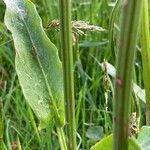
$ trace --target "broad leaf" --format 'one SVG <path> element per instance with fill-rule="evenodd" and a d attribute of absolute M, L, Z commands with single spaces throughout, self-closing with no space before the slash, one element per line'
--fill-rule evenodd
<path fill-rule="evenodd" d="M 92 126 L 87 129 L 86 137 L 88 137 L 90 139 L 94 140 L 98 140 L 102 138 L 104 134 L 103 129 L 103 127 L 101 126 Z"/>
<path fill-rule="evenodd" d="M 111 150 L 112 148 L 112 135 L 110 135 L 106 137 L 101 140 L 94 145 L 91 149 L 92 150 Z"/>
<path fill-rule="evenodd" d="M 139 136 L 138 134 L 138 139 L 137 139 L 141 146 L 143 150 L 150 150 L 150 127 L 148 126 L 143 126 L 140 131 Z"/>
<path fill-rule="evenodd" d="M 7 27 L 12 33 L 13 38 L 16 51 L 16 56 L 15 61 L 16 69 L 21 86 L 25 97 L 28 103 L 33 110 L 36 115 L 44 126 L 54 117 L 58 125 L 64 125 L 64 105 L 63 98 L 64 100 L 63 91 L 63 80 L 62 65 L 60 61 L 58 56 L 58 52 L 55 46 L 51 42 L 46 35 L 43 29 L 41 19 L 38 14 L 34 5 L 31 1 L 27 0 L 4 0 L 6 6 L 5 23 Z"/>
<path fill-rule="evenodd" d="M 104 138 L 95 144 L 91 149 L 92 150 L 111 150 L 113 145 L 112 142 L 113 144 L 113 138 L 112 134 Z M 128 150 L 141 150 L 141 148 L 137 141 L 135 141 L 137 140 L 133 138 L 129 138 L 128 141 Z"/>

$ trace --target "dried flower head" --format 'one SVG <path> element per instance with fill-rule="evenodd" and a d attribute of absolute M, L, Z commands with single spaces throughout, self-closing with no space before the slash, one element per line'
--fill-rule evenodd
<path fill-rule="evenodd" d="M 80 34 L 84 34 L 84 31 L 97 32 L 107 31 L 105 29 L 99 26 L 94 25 L 90 25 L 90 24 L 84 21 L 80 20 L 78 21 L 72 21 L 72 28 L 74 32 L 78 32 Z M 59 30 L 59 27 L 60 23 L 58 19 L 55 19 L 51 21 L 46 28 L 49 29 L 47 28 L 55 29 Z"/>

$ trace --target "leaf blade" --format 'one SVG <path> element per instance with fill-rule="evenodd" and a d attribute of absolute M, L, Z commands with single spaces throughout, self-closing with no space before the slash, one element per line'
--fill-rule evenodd
<path fill-rule="evenodd" d="M 41 19 L 38 14 L 34 5 L 31 1 L 27 0 L 26 1 L 20 0 L 4 0 L 6 6 L 5 23 L 7 27 L 12 33 L 13 38 L 16 51 L 16 56 L 15 60 L 16 70 L 24 95 L 27 101 L 40 121 L 41 120 L 45 125 L 48 120 L 50 120 L 55 116 L 56 121 L 62 125 L 64 124 L 64 104 L 63 97 L 64 99 L 63 90 L 63 80 L 62 65 L 59 59 L 58 54 L 58 50 L 51 42 L 48 38 L 43 29 Z"/>

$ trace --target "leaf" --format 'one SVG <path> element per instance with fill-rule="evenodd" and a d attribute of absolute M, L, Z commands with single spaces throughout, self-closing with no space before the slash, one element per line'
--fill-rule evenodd
<path fill-rule="evenodd" d="M 129 143 L 127 144 L 129 144 L 128 149 L 131 150 L 142 150 L 141 146 L 140 145 L 137 140 L 133 137 L 130 137 L 128 140 Z"/>
<path fill-rule="evenodd" d="M 55 116 L 55 120 L 58 125 L 64 125 L 64 103 L 63 98 L 64 100 L 63 87 L 63 80 L 62 65 L 59 59 L 58 55 L 58 51 L 56 47 L 52 43 L 44 32 L 41 19 L 38 14 L 34 5 L 31 1 L 27 0 L 4 0 L 5 4 L 6 4 L 5 23 L 7 27 L 12 33 L 13 38 L 16 51 L 16 56 L 15 60 L 16 70 L 24 95 L 28 103 L 34 112 L 41 122 L 41 127 L 46 126 L 48 122 L 52 120 Z"/>
<path fill-rule="evenodd" d="M 104 135 L 103 131 L 103 127 L 101 126 L 91 126 L 93 127 L 89 127 L 87 131 L 86 136 L 90 139 L 94 140 L 98 140 L 103 137 L 103 133 Z"/>
<path fill-rule="evenodd" d="M 112 134 L 104 138 L 95 144 L 91 149 L 92 150 L 111 150 L 113 145 L 112 146 L 113 139 L 113 135 Z M 128 150 L 141 150 L 141 148 L 139 144 L 137 143 L 136 139 L 133 138 L 129 138 L 128 141 L 129 142 L 128 145 Z"/>
<path fill-rule="evenodd" d="M 137 97 L 145 103 L 146 103 L 145 92 L 145 90 L 140 88 L 136 83 L 133 83 L 133 91 Z M 107 72 L 108 74 L 114 78 L 115 78 L 116 74 L 116 70 L 114 66 L 107 62 L 106 63 L 102 63 L 100 64 L 103 70 L 104 69 L 105 69 L 106 66 Z"/>
<path fill-rule="evenodd" d="M 107 44 L 109 42 L 107 41 L 102 42 L 90 41 L 81 41 L 79 44 L 80 47 L 101 47 Z"/>
<path fill-rule="evenodd" d="M 138 137 L 137 141 L 139 142 L 143 150 L 150 150 L 150 127 L 148 126 L 143 126 L 141 129 L 139 134 Z"/>
<path fill-rule="evenodd" d="M 106 137 L 101 140 L 94 145 L 91 149 L 92 150 L 102 150 L 100 149 L 105 150 L 111 150 L 112 148 L 112 135 L 110 135 Z"/>

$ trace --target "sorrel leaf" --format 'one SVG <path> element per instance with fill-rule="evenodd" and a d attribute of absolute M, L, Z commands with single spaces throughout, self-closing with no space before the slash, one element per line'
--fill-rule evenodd
<path fill-rule="evenodd" d="M 137 141 L 139 142 L 143 150 L 149 150 L 150 148 L 150 127 L 148 126 L 143 126 L 140 131 L 138 135 Z"/>
<path fill-rule="evenodd" d="M 7 27 L 12 33 L 13 38 L 16 51 L 16 56 L 15 60 L 16 70 L 24 95 L 28 103 L 42 124 L 42 126 L 45 126 L 49 120 L 55 119 L 56 124 L 60 126 L 64 124 L 64 111 L 63 80 L 62 65 L 59 59 L 58 54 L 57 48 L 54 46 L 45 33 L 43 29 L 41 19 L 38 14 L 34 5 L 31 1 L 27 0 L 4 0 L 6 6 L 5 23 Z"/>
<path fill-rule="evenodd" d="M 112 144 L 113 138 L 112 134 L 104 138 L 95 144 L 91 149 L 92 150 L 111 150 L 112 148 Z M 131 136 L 128 140 L 129 147 L 127 148 L 130 150 L 141 150 L 141 148 L 139 144 L 136 139 L 135 139 L 132 137 Z"/>

